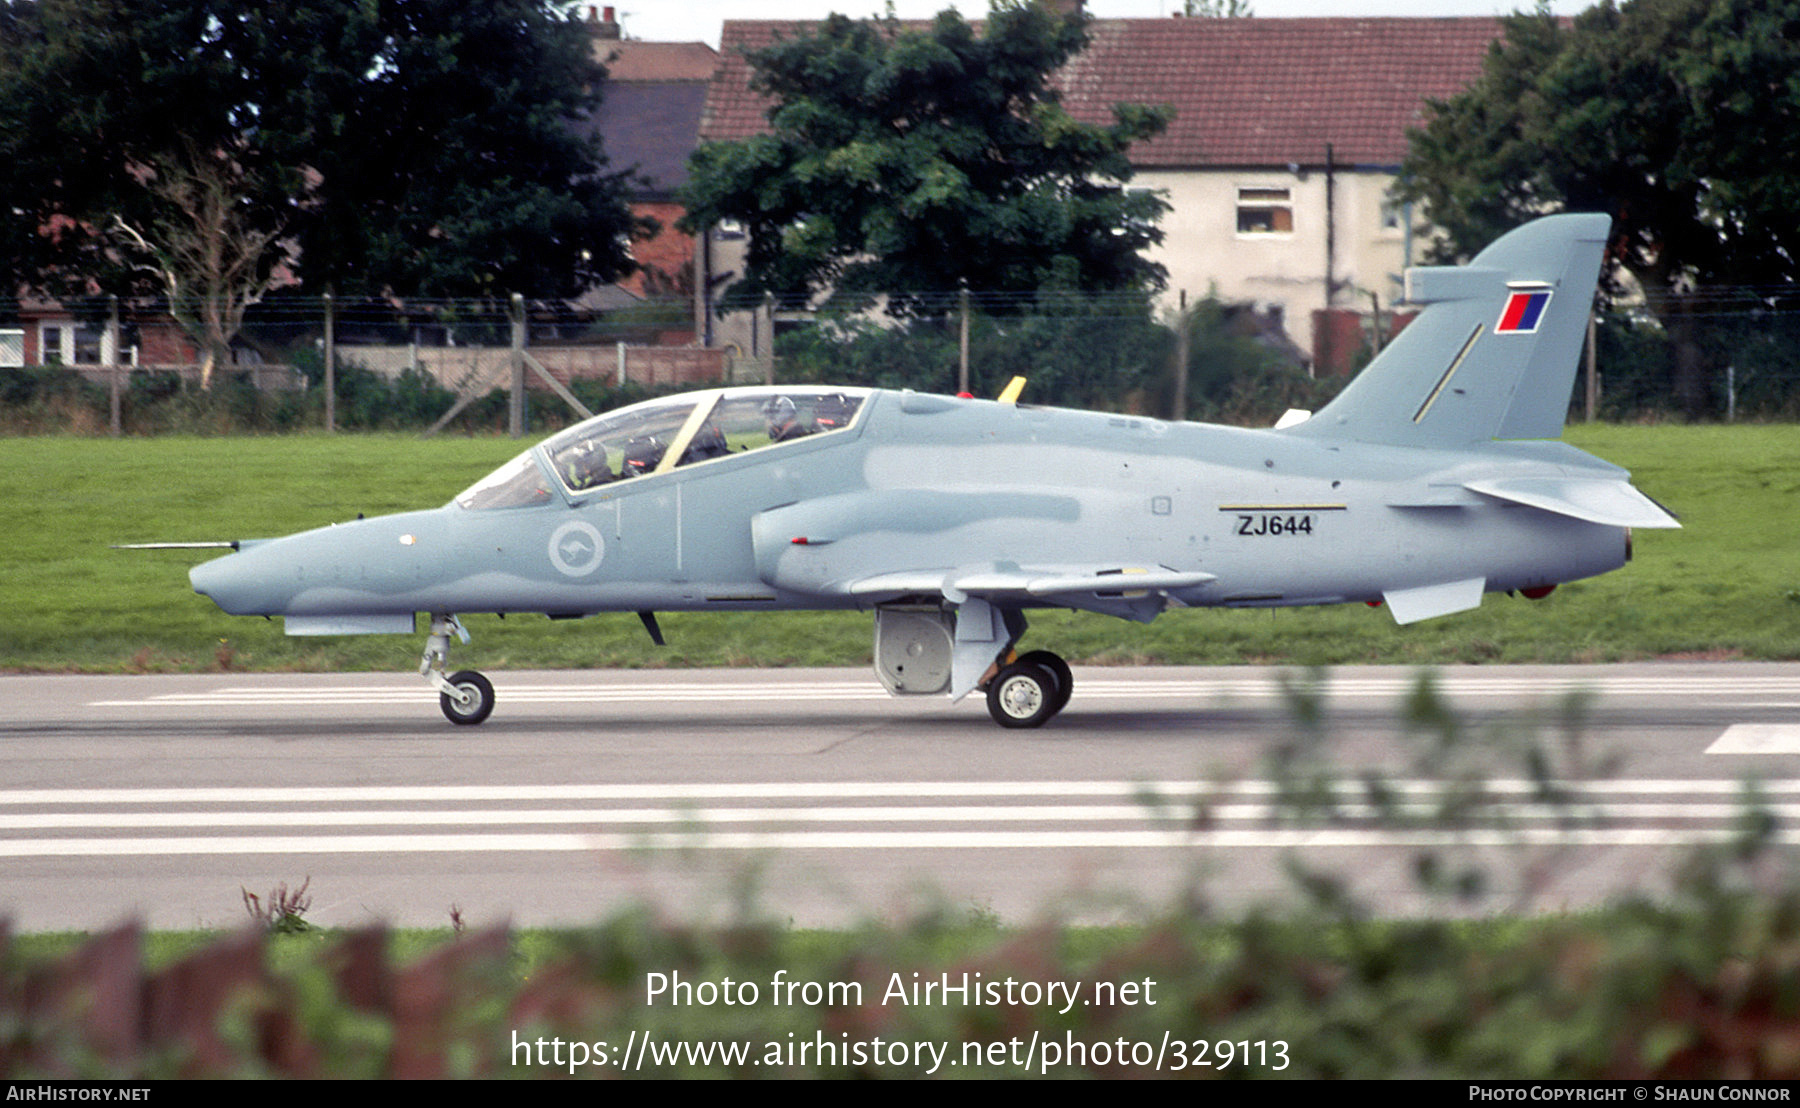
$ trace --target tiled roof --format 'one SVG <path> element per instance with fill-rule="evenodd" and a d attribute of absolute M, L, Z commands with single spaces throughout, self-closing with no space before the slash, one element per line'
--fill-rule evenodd
<path fill-rule="evenodd" d="M 1421 123 L 1425 99 L 1448 97 L 1478 74 L 1487 49 L 1500 35 L 1500 21 L 1488 18 L 1100 19 L 1090 24 L 1090 46 L 1057 77 L 1067 108 L 1080 120 L 1109 123 L 1111 104 L 1131 102 L 1172 105 L 1177 113 L 1165 134 L 1136 146 L 1131 160 L 1140 168 L 1218 165 L 1321 165 L 1329 143 L 1340 164 L 1393 166 L 1405 155 L 1407 130 Z M 728 21 L 723 28 L 720 65 L 709 88 L 701 140 L 741 139 L 764 129 L 767 101 L 749 91 L 746 52 L 808 32 L 816 25 L 802 22 Z"/>
<path fill-rule="evenodd" d="M 603 40 L 595 40 L 594 57 L 606 67 L 609 81 L 707 81 L 713 74 L 720 55 L 704 42 L 655 42 L 635 40 Z"/>
<path fill-rule="evenodd" d="M 749 85 L 751 70 L 746 54 L 765 48 L 779 39 L 792 39 L 811 34 L 818 25 L 810 22 L 726 20 L 722 26 L 720 59 L 709 86 L 700 127 L 700 141 L 736 141 L 765 130 L 768 99 L 751 91 Z"/>
<path fill-rule="evenodd" d="M 604 150 L 613 169 L 635 169 L 646 183 L 639 193 L 645 196 L 665 196 L 687 181 L 687 159 L 694 150 L 708 83 L 720 58 L 706 43 L 668 43 L 601 39 L 595 41 L 595 57 L 608 67 L 600 106 L 588 125 L 602 136 Z"/>
<path fill-rule="evenodd" d="M 668 194 L 688 181 L 687 160 L 697 145 L 697 129 L 707 88 L 698 82 L 666 81 L 608 82 L 604 87 L 602 101 L 590 124 L 601 135 L 604 150 L 612 170 L 633 169 L 647 182 L 642 191 L 648 196 Z"/>

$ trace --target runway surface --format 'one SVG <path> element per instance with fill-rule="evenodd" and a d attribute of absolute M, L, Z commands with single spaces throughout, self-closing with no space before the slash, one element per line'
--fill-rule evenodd
<path fill-rule="evenodd" d="M 160 927 L 228 926 L 245 920 L 244 895 L 308 882 L 312 920 L 447 926 L 453 912 L 468 923 L 583 924 L 637 901 L 686 917 L 721 919 L 743 911 L 813 925 L 943 910 L 1005 917 L 1131 918 L 1179 901 L 1230 909 L 1296 897 L 1290 862 L 1336 877 L 1375 912 L 1476 912 L 1580 906 L 1632 889 L 1660 896 L 1680 858 L 1739 833 L 1748 797 L 1785 847 L 1800 838 L 1800 665 L 1664 663 L 1600 667 L 1342 668 L 1322 674 L 1263 668 L 1078 669 L 1071 706 L 1041 731 L 1002 731 L 977 700 L 890 699 L 863 670 L 492 672 L 499 704 L 487 725 L 456 729 L 442 719 L 432 690 L 410 675 L 253 675 L 0 678 L 0 912 L 22 930 L 100 927 L 134 915 Z M 1466 901 L 1432 895 L 1415 877 L 1427 855 L 1446 873 L 1480 872 L 1484 896 Z"/>

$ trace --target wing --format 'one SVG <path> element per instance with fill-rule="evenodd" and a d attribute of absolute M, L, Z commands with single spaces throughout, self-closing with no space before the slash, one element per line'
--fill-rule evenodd
<path fill-rule="evenodd" d="M 956 700 L 973 691 L 995 662 L 996 654 L 1018 639 L 1024 628 L 1018 608 L 1052 605 L 1083 609 L 1147 623 L 1172 604 L 1181 604 L 1177 591 L 1203 586 L 1216 579 L 1209 573 L 1175 571 L 1164 567 L 1077 566 L 1071 565 L 1025 567 L 1002 564 L 957 569 L 884 572 L 851 581 L 841 586 L 847 595 L 874 604 L 911 600 L 946 601 L 956 606 L 949 691 Z"/>
<path fill-rule="evenodd" d="M 876 604 L 912 596 L 935 595 L 958 605 L 974 597 L 1002 607 L 1053 605 L 1077 608 L 1147 623 L 1171 604 L 1182 603 L 1174 593 L 1212 583 L 1217 578 L 1209 573 L 1172 570 L 1166 567 L 1083 566 L 1063 565 L 1024 567 L 1000 565 L 881 573 L 851 581 L 845 589 L 848 595 Z"/>
<path fill-rule="evenodd" d="M 1184 603 L 1180 593 L 1214 582 L 1214 574 L 1118 561 L 1021 563 L 1005 560 L 978 560 L 985 551 L 1028 549 L 1055 550 L 1079 537 L 1080 503 L 1062 492 L 1003 490 L 959 491 L 916 489 L 860 491 L 804 501 L 761 512 L 751 522 L 757 573 L 768 584 L 797 593 L 844 598 L 874 604 L 926 598 L 960 604 L 975 598 L 1005 609 L 1050 606 L 1077 608 L 1147 622 L 1169 606 Z"/>

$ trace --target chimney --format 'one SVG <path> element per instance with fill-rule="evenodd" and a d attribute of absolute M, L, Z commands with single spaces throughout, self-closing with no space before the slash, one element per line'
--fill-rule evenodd
<path fill-rule="evenodd" d="M 616 19 L 615 7 L 609 5 L 601 9 L 594 5 L 588 5 L 588 23 L 595 38 L 605 40 L 620 40 L 622 36 L 621 26 Z"/>

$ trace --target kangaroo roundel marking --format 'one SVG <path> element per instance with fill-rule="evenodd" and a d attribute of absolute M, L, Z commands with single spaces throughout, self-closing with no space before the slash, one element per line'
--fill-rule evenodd
<path fill-rule="evenodd" d="M 570 521 L 558 527 L 551 535 L 548 545 L 549 558 L 558 571 L 570 577 L 581 577 L 592 573 L 601 565 L 605 551 L 604 541 L 598 529 L 591 524 L 580 521 Z"/>

